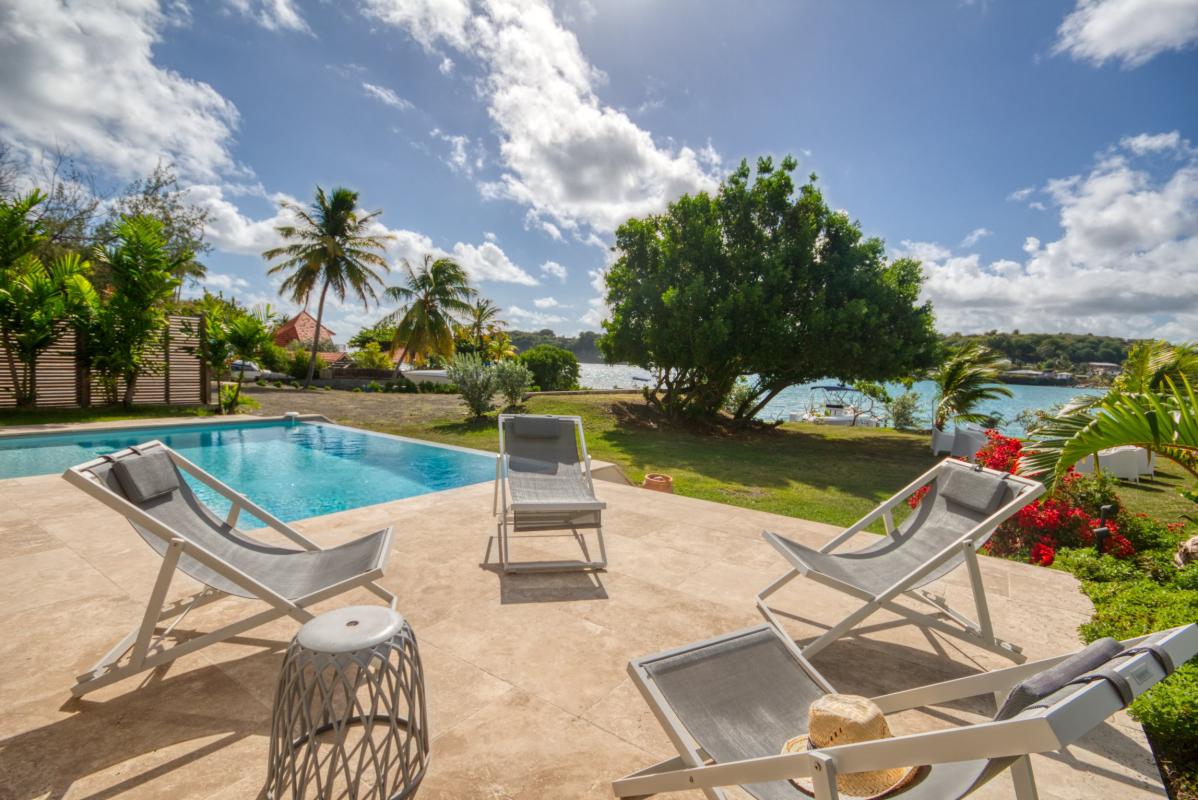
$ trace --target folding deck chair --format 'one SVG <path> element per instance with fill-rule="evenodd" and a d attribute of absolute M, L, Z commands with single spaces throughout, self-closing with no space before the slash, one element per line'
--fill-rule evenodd
<path fill-rule="evenodd" d="M 72 693 L 79 696 L 244 632 L 280 617 L 289 616 L 302 623 L 314 617 L 305 607 L 362 586 L 395 607 L 396 597 L 374 582 L 381 577 L 394 533 L 389 527 L 334 548 L 324 549 L 162 443 L 154 440 L 67 469 L 62 477 L 95 499 L 124 516 L 163 560 L 140 623 L 89 671 L 78 677 Z M 187 612 L 230 595 L 261 600 L 271 607 L 242 619 L 167 648 L 165 641 Z M 234 527 L 243 508 L 303 549 L 282 548 L 261 543 Z M 184 471 L 232 501 L 229 515 L 222 521 L 198 499 L 182 476 Z M 195 595 L 165 605 L 166 596 L 176 569 L 205 586 Z M 158 624 L 174 619 L 155 639 Z"/>
<path fill-rule="evenodd" d="M 591 466 L 580 417 L 574 416 L 500 414 L 499 420 L 500 453 L 497 459 L 492 513 L 498 513 L 497 534 L 500 563 L 505 572 L 603 570 L 607 562 L 601 519 L 605 504 L 595 497 Z M 570 530 L 583 552 L 583 558 L 574 560 L 512 562 L 510 551 L 510 533 L 543 532 Z M 596 530 L 598 557 L 592 559 L 582 530 Z"/>
<path fill-rule="evenodd" d="M 976 553 L 998 526 L 1044 492 L 1044 485 L 1032 479 L 967 464 L 950 458 L 943 460 L 817 551 L 772 532 L 765 531 L 762 536 L 790 563 L 791 569 L 757 595 L 757 606 L 766 619 L 782 630 L 783 626 L 766 600 L 800 574 L 864 601 L 859 608 L 802 648 L 808 658 L 884 607 L 924 627 L 960 637 L 1013 660 L 1022 660 L 1020 648 L 994 636 Z M 949 607 L 945 599 L 921 589 L 965 564 L 974 597 L 977 622 Z M 855 552 L 839 553 L 832 552 L 876 520 L 883 519 L 887 536 Z M 929 488 L 916 509 L 896 528 L 891 511 L 925 485 Z M 938 615 L 948 616 L 956 625 L 893 602 L 901 594 L 933 606 Z"/>
<path fill-rule="evenodd" d="M 668 792 L 701 790 L 709 800 L 727 800 L 721 787 L 738 786 L 759 800 L 803 800 L 812 796 L 797 788 L 791 779 L 810 778 L 817 800 L 838 800 L 837 774 L 917 766 L 913 780 L 884 796 L 904 800 L 954 800 L 967 796 L 1006 769 L 1011 769 L 1017 800 L 1034 800 L 1037 796 L 1029 754 L 1060 750 L 1076 741 L 1198 653 L 1198 626 L 1191 624 L 1128 641 L 1101 640 L 1076 653 L 872 698 L 884 714 L 991 694 L 999 700 L 999 712 L 989 721 L 904 736 L 782 754 L 784 743 L 807 730 L 809 705 L 824 694 L 835 691 L 786 636 L 767 624 L 632 661 L 628 671 L 680 755 L 612 782 L 618 798 L 644 798 Z"/>

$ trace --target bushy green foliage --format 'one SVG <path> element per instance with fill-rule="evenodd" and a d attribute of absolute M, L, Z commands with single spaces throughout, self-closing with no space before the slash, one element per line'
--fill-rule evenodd
<path fill-rule="evenodd" d="M 391 360 L 387 353 L 383 351 L 378 343 L 374 341 L 369 341 L 363 347 L 353 354 L 352 360 L 355 367 L 365 369 L 387 369 L 392 367 Z"/>
<path fill-rule="evenodd" d="M 492 365 L 486 364 L 477 354 L 463 354 L 454 358 L 447 368 L 448 377 L 457 385 L 459 393 L 474 417 L 482 417 L 491 407 L 491 401 L 497 389 L 495 370 Z"/>
<path fill-rule="evenodd" d="M 1022 333 L 1017 330 L 1009 333 L 993 331 L 987 333 L 966 335 L 955 333 L 944 337 L 943 341 L 946 347 L 955 349 L 974 342 L 981 344 L 1012 362 L 1014 366 L 1041 367 L 1064 367 L 1094 362 L 1122 363 L 1134 341 L 1112 337 L 1063 333 L 1057 334 Z"/>
<path fill-rule="evenodd" d="M 735 415 L 739 409 L 747 403 L 751 402 L 753 395 L 753 387 L 746 379 L 740 378 L 736 382 L 723 403 L 723 410 L 729 414 Z"/>
<path fill-rule="evenodd" d="M 900 430 L 910 430 L 919 429 L 921 422 L 919 412 L 921 401 L 920 395 L 913 391 L 906 391 L 891 400 L 887 405 L 887 409 L 893 428 Z"/>
<path fill-rule="evenodd" d="M 247 395 L 241 394 L 237 383 L 221 383 L 219 389 L 218 404 L 223 413 L 232 414 L 242 410 L 253 410 L 260 407 L 260 403 L 255 399 Z"/>
<path fill-rule="evenodd" d="M 522 352 L 517 358 L 532 372 L 532 385 L 543 391 L 568 390 L 577 388 L 579 376 L 579 363 L 575 355 L 567 350 L 550 344 L 539 344 Z"/>
<path fill-rule="evenodd" d="M 258 357 L 258 363 L 264 370 L 272 372 L 287 372 L 290 362 L 291 354 L 284 348 L 271 341 L 264 343 Z"/>
<path fill-rule="evenodd" d="M 523 400 L 524 395 L 528 390 L 533 378 L 533 374 L 529 368 L 518 359 L 509 359 L 497 362 L 493 366 L 495 380 L 498 391 L 503 397 L 508 408 L 517 407 Z"/>
<path fill-rule="evenodd" d="M 542 329 L 538 331 L 508 331 L 513 343 L 522 353 L 545 343 L 571 352 L 579 361 L 594 363 L 601 362 L 604 358 L 597 345 L 599 334 L 592 331 L 582 331 L 576 336 L 560 336 L 550 329 Z"/>
<path fill-rule="evenodd" d="M 291 351 L 290 358 L 284 371 L 297 380 L 302 380 L 306 378 L 308 371 L 311 355 L 309 351 L 297 348 Z"/>
<path fill-rule="evenodd" d="M 359 330 L 347 343 L 349 348 L 364 348 L 370 343 L 376 343 L 382 349 L 390 348 L 395 336 L 395 326 L 380 322 L 370 327 Z"/>
<path fill-rule="evenodd" d="M 747 421 L 785 388 L 830 375 L 846 381 L 895 379 L 930 366 L 936 343 L 931 306 L 918 300 L 923 280 L 919 262 L 909 259 L 887 260 L 883 241 L 864 237 L 858 224 L 828 206 L 813 180 L 796 191 L 791 176 L 797 162 L 787 157 L 776 167 L 770 158 L 761 158 L 753 177 L 746 161 L 728 175 L 715 196 L 703 192 L 675 200 L 663 214 L 629 220 L 617 230 L 615 249 L 619 256 L 606 275 L 606 299 L 612 311 L 599 344 L 608 360 L 633 363 L 654 373 L 656 385 L 646 398 L 671 416 L 717 414 L 741 375 L 757 375 L 751 393 L 733 414 Z"/>

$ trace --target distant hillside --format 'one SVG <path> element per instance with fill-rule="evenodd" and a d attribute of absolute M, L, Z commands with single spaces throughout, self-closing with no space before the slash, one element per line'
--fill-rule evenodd
<path fill-rule="evenodd" d="M 516 346 L 521 352 L 540 344 L 550 344 L 571 351 L 580 362 L 601 363 L 603 359 L 596 343 L 599 334 L 589 331 L 582 332 L 577 336 L 559 336 L 549 329 L 543 329 L 535 332 L 525 331 L 508 331 L 509 335 Z"/>
<path fill-rule="evenodd" d="M 1001 354 L 1017 367 L 1052 369 L 1067 369 L 1090 362 L 1106 362 L 1120 364 L 1124 361 L 1130 348 L 1137 340 L 1085 334 L 1058 333 L 1054 334 L 1021 333 L 1017 330 L 1009 333 L 993 331 L 981 334 L 966 335 L 955 333 L 943 337 L 944 345 L 955 348 L 974 340 Z"/>

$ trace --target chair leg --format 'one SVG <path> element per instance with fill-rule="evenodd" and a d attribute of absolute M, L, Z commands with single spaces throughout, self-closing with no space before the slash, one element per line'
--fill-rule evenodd
<path fill-rule="evenodd" d="M 1014 762 L 1010 768 L 1013 783 L 1017 800 L 1038 800 L 1038 793 L 1029 756 L 1025 755 Z"/>
<path fill-rule="evenodd" d="M 756 604 L 759 611 L 766 620 L 770 624 L 780 632 L 785 633 L 783 625 L 776 617 L 766 601 L 766 599 L 802 574 L 799 570 L 793 568 L 756 595 Z"/>
<path fill-rule="evenodd" d="M 970 580 L 978 621 L 981 637 L 994 644 L 995 639 L 979 563 L 976 551 L 971 541 L 963 543 L 964 558 Z"/>

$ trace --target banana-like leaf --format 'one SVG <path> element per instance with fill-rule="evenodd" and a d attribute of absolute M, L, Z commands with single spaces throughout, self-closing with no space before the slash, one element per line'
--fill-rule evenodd
<path fill-rule="evenodd" d="M 1086 413 L 1072 413 L 1051 418 L 1033 432 L 1024 450 L 1023 469 L 1030 474 L 1049 474 L 1054 482 L 1080 459 L 1108 448 L 1127 445 L 1144 447 L 1179 464 L 1198 478 L 1198 403 L 1193 386 L 1183 375 L 1178 380 L 1165 376 L 1159 392 L 1126 393 L 1112 391 Z"/>

